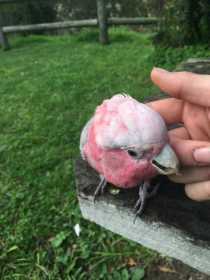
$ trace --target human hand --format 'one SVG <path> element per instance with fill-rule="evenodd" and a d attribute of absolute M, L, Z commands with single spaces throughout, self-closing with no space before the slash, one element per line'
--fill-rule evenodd
<path fill-rule="evenodd" d="M 154 68 L 151 73 L 151 79 L 162 91 L 169 94 L 172 98 L 168 98 L 148 103 L 149 106 L 160 113 L 168 125 L 178 123 L 182 123 L 183 127 L 177 128 L 169 131 L 169 138 L 171 145 L 174 149 L 183 167 L 181 171 L 181 175 L 175 175 L 170 177 L 171 180 L 177 182 L 185 184 L 185 191 L 188 197 L 194 200 L 200 201 L 205 200 L 210 200 L 210 75 L 201 75 L 188 72 L 169 72 L 163 69 L 158 68 Z"/>

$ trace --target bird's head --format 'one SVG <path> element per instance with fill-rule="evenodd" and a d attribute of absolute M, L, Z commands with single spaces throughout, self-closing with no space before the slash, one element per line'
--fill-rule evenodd
<path fill-rule="evenodd" d="M 139 102 L 127 95 L 117 94 L 110 99 L 104 101 L 97 109 L 94 118 L 94 131 L 96 138 L 96 142 L 98 146 L 103 148 L 106 152 L 107 159 L 107 164 L 111 166 L 114 162 L 115 171 L 120 166 L 124 166 L 127 170 L 135 175 L 143 169 L 144 177 L 154 176 L 154 174 L 159 173 L 166 175 L 177 173 L 179 164 L 178 160 L 175 153 L 170 146 L 168 142 L 168 135 L 167 128 L 161 116 L 146 105 Z"/>

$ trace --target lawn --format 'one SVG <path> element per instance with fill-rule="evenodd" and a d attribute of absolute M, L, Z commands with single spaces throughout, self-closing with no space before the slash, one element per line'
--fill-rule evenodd
<path fill-rule="evenodd" d="M 183 51 L 162 51 L 162 55 L 156 56 L 150 34 L 142 34 L 123 29 L 111 29 L 111 44 L 105 47 L 98 44 L 96 32 L 85 31 L 71 36 L 32 36 L 12 39 L 12 49 L 7 52 L 0 51 L 0 213 L 0 279 L 72 279 L 130 279 L 129 275 L 138 280 L 146 268 L 158 256 L 153 252 L 84 220 L 81 216 L 76 196 L 73 168 L 74 159 L 79 155 L 78 145 L 81 129 L 100 102 L 118 92 L 125 92 L 140 100 L 153 93 L 155 89 L 150 80 L 150 72 L 155 62 L 172 69 L 176 63 L 188 56 L 200 56 L 201 52 L 207 56 L 209 52 L 204 49 L 196 51 L 190 48 Z M 78 223 L 81 228 L 81 235 L 77 237 L 73 227 Z"/>

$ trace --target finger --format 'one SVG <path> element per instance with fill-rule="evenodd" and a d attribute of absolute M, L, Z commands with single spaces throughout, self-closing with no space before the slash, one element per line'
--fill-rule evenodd
<path fill-rule="evenodd" d="M 210 200 L 210 181 L 203 181 L 205 182 L 200 182 L 191 184 L 187 184 L 185 187 L 185 192 L 188 197 L 192 199 L 197 201 L 201 201 Z"/>
<path fill-rule="evenodd" d="M 149 106 L 160 114 L 164 119 L 167 124 L 171 124 L 178 123 L 182 121 L 183 102 L 184 101 L 173 98 L 168 98 L 164 99 L 147 103 L 148 107 Z"/>
<path fill-rule="evenodd" d="M 178 183 L 182 183 L 187 184 L 195 183 L 203 181 L 206 181 L 210 179 L 210 167 L 208 166 L 204 166 L 206 167 L 186 167 L 181 170 L 179 175 L 172 175 L 169 177 L 171 181 Z"/>
<path fill-rule="evenodd" d="M 180 128 L 173 129 L 169 131 L 169 137 L 173 138 L 174 137 L 182 139 L 189 140 L 190 138 L 189 134 L 186 129 L 185 127 L 178 127 Z"/>
<path fill-rule="evenodd" d="M 210 144 L 209 142 L 201 141 L 188 140 L 184 139 L 180 139 L 176 137 L 174 137 L 169 134 L 169 139 L 170 143 L 178 157 L 182 165 L 191 166 L 210 165 Z"/>
<path fill-rule="evenodd" d="M 176 98 L 188 101 L 195 104 L 200 105 L 207 107 L 210 106 L 210 75 L 201 75 L 188 72 L 170 72 L 163 70 L 165 69 L 154 68 L 151 73 L 151 78 L 154 83 L 163 91 L 167 93 Z"/>

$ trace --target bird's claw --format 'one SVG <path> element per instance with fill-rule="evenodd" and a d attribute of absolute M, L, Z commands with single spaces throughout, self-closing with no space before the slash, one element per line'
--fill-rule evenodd
<path fill-rule="evenodd" d="M 107 184 L 107 182 L 105 178 L 103 177 L 105 176 L 100 176 L 100 180 L 101 179 L 94 193 L 93 197 L 93 201 L 95 204 L 96 197 L 103 194 L 106 186 Z"/>
<path fill-rule="evenodd" d="M 152 191 L 150 191 L 151 187 L 149 182 L 143 182 L 139 187 L 139 197 L 134 207 L 134 214 L 135 212 L 134 223 L 135 223 L 137 216 L 141 216 L 144 210 L 146 203 L 146 201 L 147 199 L 152 197 L 155 196 L 159 187 L 159 184 L 156 185 L 152 187 Z"/>
<path fill-rule="evenodd" d="M 147 190 L 147 199 L 150 198 L 154 197 L 157 193 L 160 185 L 158 182 L 156 185 L 152 185 L 152 187 L 150 184 Z"/>

